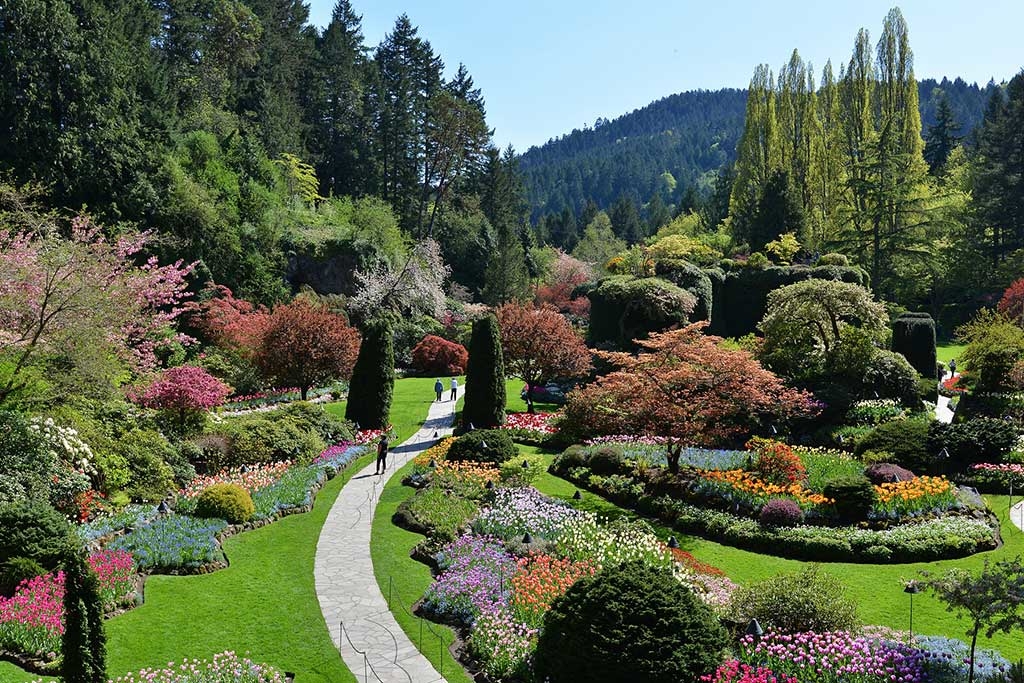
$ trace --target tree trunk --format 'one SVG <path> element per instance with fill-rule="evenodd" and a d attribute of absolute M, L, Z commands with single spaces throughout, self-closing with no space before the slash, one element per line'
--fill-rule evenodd
<path fill-rule="evenodd" d="M 682 444 L 675 444 L 669 443 L 666 450 L 668 467 L 670 472 L 675 475 L 679 474 Z"/>
<path fill-rule="evenodd" d="M 976 625 L 972 634 L 972 637 L 970 649 L 970 663 L 968 683 L 974 683 L 975 661 L 975 652 L 978 633 L 979 629 L 978 625 Z"/>
<path fill-rule="evenodd" d="M 532 395 L 533 384 L 527 381 L 526 386 L 526 396 L 527 410 L 528 414 L 534 414 L 535 410 L 533 402 Z"/>
<path fill-rule="evenodd" d="M 309 387 L 305 385 L 301 387 L 300 392 L 301 400 L 304 401 L 308 398 L 307 397 Z"/>

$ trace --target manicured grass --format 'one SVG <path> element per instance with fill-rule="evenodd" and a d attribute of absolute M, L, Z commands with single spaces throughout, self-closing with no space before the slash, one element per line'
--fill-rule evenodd
<path fill-rule="evenodd" d="M 823 563 L 823 567 L 841 580 L 858 606 L 864 624 L 878 624 L 906 630 L 909 626 L 909 596 L 903 593 L 903 580 L 919 579 L 922 570 L 936 574 L 955 567 L 978 571 L 987 560 L 1007 559 L 1024 554 L 1024 534 L 1008 520 L 1008 498 L 1004 496 L 986 496 L 985 500 L 1000 519 L 1004 545 L 996 550 L 957 560 L 897 565 L 877 565 L 842 563 Z M 656 532 L 663 539 L 676 535 L 682 548 L 725 571 L 736 583 L 745 584 L 777 574 L 797 571 L 808 563 L 753 553 L 698 538 L 681 535 L 660 524 L 653 524 Z M 948 613 L 940 602 L 926 591 L 914 597 L 914 632 L 923 635 L 941 635 L 965 640 L 968 623 Z M 588 491 L 582 491 L 582 501 L 573 501 L 576 486 L 546 472 L 534 485 L 544 493 L 564 500 L 578 507 L 611 517 L 637 516 Z M 1019 631 L 1008 634 L 998 634 L 990 639 L 979 637 L 979 647 L 995 649 L 1012 661 L 1024 658 L 1024 639 Z M 523 452 L 538 452 L 531 448 L 520 446 Z"/>
<path fill-rule="evenodd" d="M 449 683 L 471 683 L 472 679 L 451 655 L 448 648 L 456 637 L 452 629 L 415 618 L 412 614 L 413 605 L 421 598 L 433 579 L 430 568 L 410 557 L 411 548 L 424 539 L 422 535 L 407 531 L 393 524 L 391 519 L 398 506 L 415 494 L 415 490 L 401 485 L 401 480 L 414 466 L 410 463 L 392 477 L 381 493 L 373 521 L 371 540 L 371 553 L 375 576 L 382 592 L 386 598 L 390 595 L 392 614 L 410 639 Z"/>
<path fill-rule="evenodd" d="M 948 366 L 949 360 L 956 358 L 959 365 L 959 359 L 963 352 L 966 346 L 961 344 L 947 343 L 937 345 L 937 360 L 944 363 Z"/>
<path fill-rule="evenodd" d="M 518 379 L 506 379 L 506 412 L 527 412 L 527 405 L 525 400 L 521 398 L 521 392 L 526 383 Z M 561 408 L 561 405 L 534 402 L 536 412 L 554 412 Z"/>

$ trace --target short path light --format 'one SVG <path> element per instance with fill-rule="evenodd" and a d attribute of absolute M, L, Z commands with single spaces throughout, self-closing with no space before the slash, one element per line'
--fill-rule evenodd
<path fill-rule="evenodd" d="M 494 484 L 492 480 L 487 480 L 485 484 L 485 489 L 490 490 L 494 489 Z"/>
<path fill-rule="evenodd" d="M 578 501 L 582 499 L 581 491 L 577 490 L 576 490 L 573 495 L 573 499 Z"/>
<path fill-rule="evenodd" d="M 157 513 L 161 515 L 166 515 L 170 513 L 170 507 L 165 499 L 160 502 L 157 508 Z"/>
<path fill-rule="evenodd" d="M 677 539 L 673 534 L 668 538 L 667 546 L 672 549 L 677 549 L 680 547 Z"/>
<path fill-rule="evenodd" d="M 745 630 L 745 634 L 752 637 L 755 643 L 759 641 L 764 636 L 764 631 L 759 622 L 755 617 L 748 624 Z"/>
<path fill-rule="evenodd" d="M 521 466 L 524 470 L 529 468 L 529 461 L 524 459 Z"/>
<path fill-rule="evenodd" d="M 428 464 L 429 468 L 433 469 L 437 467 L 437 463 L 435 459 L 431 458 Z"/>
<path fill-rule="evenodd" d="M 533 543 L 533 539 L 531 534 L 528 532 L 526 532 L 523 537 L 521 542 L 525 545 L 529 545 Z"/>
<path fill-rule="evenodd" d="M 917 581 L 908 581 L 904 588 L 904 592 L 910 596 L 910 641 L 913 642 L 913 597 L 920 592 L 920 587 Z"/>

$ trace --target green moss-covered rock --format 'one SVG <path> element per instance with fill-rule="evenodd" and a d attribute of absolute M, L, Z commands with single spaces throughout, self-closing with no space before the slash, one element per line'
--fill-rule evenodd
<path fill-rule="evenodd" d="M 362 429 L 385 429 L 388 425 L 394 385 L 394 355 L 393 332 L 391 326 L 385 322 L 373 322 L 365 326 L 358 356 L 352 374 L 346 408 L 346 418 L 355 423 Z"/>
<path fill-rule="evenodd" d="M 659 278 L 635 278 L 623 275 L 606 278 L 588 294 L 591 302 L 590 325 L 588 331 L 588 340 L 593 345 L 608 345 L 624 348 L 630 347 L 635 339 L 645 338 L 649 333 L 663 331 L 675 325 L 688 322 L 697 300 L 693 294 L 666 280 Z"/>
<path fill-rule="evenodd" d="M 471 426 L 481 428 L 497 427 L 505 422 L 505 406 L 506 400 L 503 356 L 497 319 L 491 314 L 474 322 L 469 348 L 469 356 L 466 375 L 466 389 L 463 413 L 463 425 L 467 430 Z"/>
<path fill-rule="evenodd" d="M 919 374 L 932 379 L 936 379 L 936 324 L 929 313 L 904 313 L 894 321 L 891 350 L 904 356 Z"/>

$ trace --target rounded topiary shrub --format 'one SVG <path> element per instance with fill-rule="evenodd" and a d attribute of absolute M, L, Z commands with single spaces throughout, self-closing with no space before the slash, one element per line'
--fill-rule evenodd
<path fill-rule="evenodd" d="M 621 473 L 625 460 L 622 448 L 616 445 L 610 444 L 604 444 L 595 447 L 591 452 L 587 461 L 587 465 L 593 473 L 600 475 L 607 475 Z"/>
<path fill-rule="evenodd" d="M 892 455 L 887 460 L 920 474 L 932 472 L 936 468 L 938 448 L 933 452 L 929 447 L 929 421 L 918 419 L 894 420 L 881 424 L 857 442 L 855 453 L 859 456 L 869 451 L 885 452 Z"/>
<path fill-rule="evenodd" d="M 587 465 L 587 455 L 583 446 L 578 445 L 574 445 L 569 447 L 555 458 L 551 467 L 551 472 L 564 473 L 575 467 L 583 467 Z"/>
<path fill-rule="evenodd" d="M 428 334 L 411 350 L 411 360 L 412 368 L 421 375 L 460 375 L 464 373 L 468 362 L 468 352 L 462 345 L 437 336 Z"/>
<path fill-rule="evenodd" d="M 495 430 L 483 429 L 466 433 L 456 439 L 452 444 L 446 456 L 448 460 L 482 462 L 500 464 L 516 456 L 518 452 L 509 434 L 502 430 Z"/>
<path fill-rule="evenodd" d="M 254 503 L 248 491 L 235 484 L 222 483 L 212 485 L 201 493 L 196 502 L 195 514 L 199 517 L 223 519 L 232 524 L 238 524 L 243 523 L 251 519 L 255 511 Z"/>
<path fill-rule="evenodd" d="M 821 267 L 828 266 L 835 266 L 846 267 L 850 266 L 848 257 L 844 254 L 833 252 L 822 254 L 814 265 Z"/>
<path fill-rule="evenodd" d="M 545 617 L 536 652 L 536 679 L 559 683 L 675 683 L 679 681 L 695 681 L 714 670 L 727 643 L 727 636 L 713 612 L 666 569 L 653 568 L 638 561 L 606 568 L 597 574 L 579 581 L 554 603 Z"/>
<path fill-rule="evenodd" d="M 0 506 L 0 563 L 15 557 L 29 558 L 39 563 L 48 571 L 57 567 L 70 543 L 72 529 L 66 518 L 44 502 L 39 501 Z"/>
<path fill-rule="evenodd" d="M 918 373 L 903 355 L 895 352 L 876 349 L 872 355 L 864 372 L 864 387 L 866 391 L 876 393 L 881 398 L 889 398 L 894 399 L 909 407 L 918 406 Z"/>
<path fill-rule="evenodd" d="M 772 527 L 791 527 L 802 523 L 804 517 L 803 512 L 795 501 L 783 498 L 775 498 L 767 502 L 762 508 L 759 515 L 759 521 L 763 526 Z"/>
<path fill-rule="evenodd" d="M 908 481 L 916 477 L 913 472 L 898 465 L 886 462 L 878 462 L 871 465 L 866 468 L 864 474 L 873 484 L 878 485 L 884 483 L 891 483 L 903 481 Z"/>
<path fill-rule="evenodd" d="M 13 557 L 0 565 L 0 595 L 12 595 L 22 582 L 44 574 L 48 571 L 39 563 L 31 558 L 21 557 Z"/>
<path fill-rule="evenodd" d="M 878 498 L 873 483 L 865 476 L 837 477 L 826 484 L 823 491 L 824 496 L 833 500 L 836 512 L 843 521 L 854 523 L 865 520 Z"/>
<path fill-rule="evenodd" d="M 763 628 L 789 633 L 795 633 L 812 631 L 817 633 L 852 629 L 859 624 L 856 603 L 847 596 L 845 588 L 839 579 L 816 565 L 812 565 L 797 573 L 777 575 L 742 587 L 732 595 L 728 612 L 729 620 L 745 625 L 752 619 L 756 618 Z"/>

